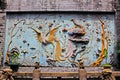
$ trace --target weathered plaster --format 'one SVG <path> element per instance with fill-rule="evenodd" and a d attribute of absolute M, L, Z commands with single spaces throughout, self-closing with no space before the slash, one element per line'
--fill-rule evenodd
<path fill-rule="evenodd" d="M 10 11 L 95 11 L 95 12 L 99 11 L 110 12 L 114 11 L 113 2 L 113 0 L 7 0 L 7 9 L 5 10 Z"/>

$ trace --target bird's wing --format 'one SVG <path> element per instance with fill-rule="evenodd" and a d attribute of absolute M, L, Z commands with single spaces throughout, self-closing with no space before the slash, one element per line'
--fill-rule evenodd
<path fill-rule="evenodd" d="M 50 35 L 55 35 L 56 32 L 59 27 L 56 27 L 50 31 Z"/>

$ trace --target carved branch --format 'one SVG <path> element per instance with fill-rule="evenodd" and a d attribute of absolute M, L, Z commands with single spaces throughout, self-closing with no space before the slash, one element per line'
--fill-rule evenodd
<path fill-rule="evenodd" d="M 14 35 L 18 34 L 16 32 L 13 36 L 13 32 L 15 28 L 17 25 L 18 24 L 22 21 L 23 21 L 25 20 L 21 20 L 19 21 L 15 24 L 14 25 L 10 33 L 10 41 L 9 41 L 7 50 L 6 57 L 6 61 L 8 62 L 9 61 L 8 54 L 10 47 L 10 46 L 12 42 L 12 38 L 16 36 Z"/>

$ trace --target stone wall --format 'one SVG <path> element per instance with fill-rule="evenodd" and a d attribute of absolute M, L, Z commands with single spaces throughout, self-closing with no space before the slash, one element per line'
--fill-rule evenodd
<path fill-rule="evenodd" d="M 94 12 L 101 11 L 110 12 L 114 11 L 113 2 L 113 0 L 7 0 L 7 11 L 96 11 Z"/>
<path fill-rule="evenodd" d="M 10 12 L 34 12 L 39 11 L 37 12 L 44 11 L 72 11 L 89 12 L 114 12 L 114 6 L 113 6 L 115 2 L 113 1 L 115 0 L 6 0 L 7 4 L 7 9 L 6 9 L 3 11 L 0 10 L 0 50 L 3 54 L 4 49 L 5 33 L 5 29 L 6 21 L 5 23 L 6 15 L 6 11 L 7 13 Z M 116 20 L 117 34 L 119 34 L 120 32 L 120 27 L 119 29 L 120 21 L 120 9 L 119 2 L 120 4 L 119 0 L 116 0 L 116 4 L 119 4 L 115 6 L 116 8 Z M 118 35 L 118 39 L 120 40 L 120 35 Z"/>
<path fill-rule="evenodd" d="M 116 19 L 115 23 L 116 27 L 117 39 L 120 43 L 120 1 L 118 0 L 116 0 L 115 5 L 115 7 Z"/>
<path fill-rule="evenodd" d="M 3 54 L 4 48 L 5 36 L 5 28 L 6 22 L 5 24 L 6 21 L 5 16 L 6 18 L 6 13 L 2 12 L 0 12 L 0 54 L 2 52 Z M 1 60 L 0 64 L 1 64 L 3 60 L 2 61 L 3 57 L 4 56 L 0 56 L 0 60 Z"/>

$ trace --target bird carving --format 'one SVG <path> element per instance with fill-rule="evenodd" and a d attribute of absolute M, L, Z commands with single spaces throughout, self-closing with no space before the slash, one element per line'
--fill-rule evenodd
<path fill-rule="evenodd" d="M 59 27 L 55 27 L 55 28 L 51 30 L 49 35 L 50 36 L 46 37 L 45 41 L 51 43 L 52 43 L 53 46 L 54 44 L 54 42 L 57 41 L 57 36 L 56 38 L 55 34 L 57 31 Z"/>
<path fill-rule="evenodd" d="M 56 27 L 51 30 L 50 31 L 47 37 L 46 35 L 44 38 L 44 36 L 40 30 L 38 29 L 36 29 L 32 27 L 29 27 L 36 32 L 36 36 L 38 41 L 41 43 L 44 42 L 42 43 L 46 42 L 54 44 L 54 43 L 57 39 L 57 36 L 56 38 L 55 34 L 57 31 L 59 27 L 58 25 L 57 27 Z"/>
<path fill-rule="evenodd" d="M 48 35 L 44 36 L 40 30 L 36 29 L 31 27 L 31 29 L 35 31 L 36 33 L 37 40 L 41 43 L 47 43 L 45 44 L 50 43 L 54 46 L 52 47 L 55 47 L 55 60 L 58 61 L 62 61 L 67 60 L 63 57 L 62 52 L 62 50 L 60 45 L 60 41 L 57 39 L 56 35 L 55 35 L 57 31 L 60 26 L 61 25 L 57 25 L 56 27 L 51 30 L 50 31 Z M 54 45 L 55 43 L 56 41 L 56 46 Z"/>

